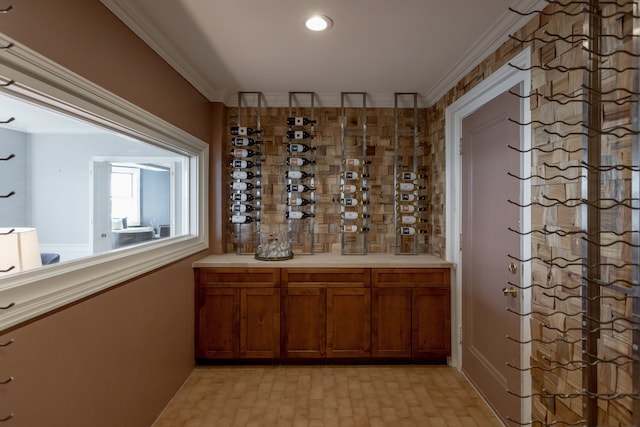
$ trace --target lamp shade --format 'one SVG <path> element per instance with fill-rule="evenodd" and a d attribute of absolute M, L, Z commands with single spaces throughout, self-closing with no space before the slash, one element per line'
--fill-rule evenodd
<path fill-rule="evenodd" d="M 23 271 L 41 267 L 41 261 L 39 245 L 36 228 L 0 228 L 0 275 L 12 274 Z"/>

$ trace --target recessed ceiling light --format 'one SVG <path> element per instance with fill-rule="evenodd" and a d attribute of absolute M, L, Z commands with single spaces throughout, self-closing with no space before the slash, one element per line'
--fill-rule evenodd
<path fill-rule="evenodd" d="M 313 15 L 306 20 L 305 24 L 307 28 L 313 31 L 322 31 L 332 28 L 333 22 L 329 17 L 322 15 Z"/>

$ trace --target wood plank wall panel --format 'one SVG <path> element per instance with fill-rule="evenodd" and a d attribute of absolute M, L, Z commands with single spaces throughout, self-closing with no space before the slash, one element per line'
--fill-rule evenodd
<path fill-rule="evenodd" d="M 445 197 L 445 109 L 527 46 L 532 47 L 532 65 L 569 66 L 585 65 L 581 47 L 562 41 L 551 43 L 534 42 L 525 44 L 510 40 L 488 57 L 427 111 L 428 127 L 425 148 L 425 162 L 430 170 L 429 188 L 430 202 L 428 253 L 444 256 L 446 219 L 444 215 Z M 564 362 L 582 360 L 581 315 L 551 314 L 557 312 L 580 313 L 581 265 L 553 265 L 536 260 L 533 264 L 533 282 L 548 288 L 535 287 L 533 295 L 532 338 L 550 342 L 550 344 L 533 343 L 531 364 L 545 368 L 552 366 L 549 360 Z M 564 200 L 581 198 L 580 168 L 566 168 L 579 165 L 582 160 L 582 152 L 569 153 L 557 151 L 549 154 L 534 152 L 530 171 L 547 179 L 532 179 L 532 201 L 550 205 L 549 197 Z M 534 206 L 532 210 L 532 229 L 552 231 L 578 231 L 582 229 L 581 207 L 554 206 L 546 208 Z M 532 92 L 552 96 L 562 93 L 574 95 L 582 94 L 583 72 L 564 73 L 534 69 L 532 73 Z M 557 257 L 575 259 L 582 256 L 582 242 L 581 237 L 534 233 L 532 237 L 532 255 L 547 260 Z M 546 32 L 565 35 L 582 33 L 584 18 L 559 14 L 554 16 L 537 16 L 513 35 L 522 40 L 533 36 L 544 37 Z M 532 419 L 550 423 L 560 420 L 575 422 L 583 418 L 582 399 L 542 399 L 534 397 Z M 534 393 L 541 393 L 543 389 L 559 393 L 580 393 L 583 387 L 581 371 L 532 369 Z M 532 144 L 547 149 L 561 147 L 571 151 L 582 148 L 582 136 L 556 136 L 583 130 L 579 127 L 559 123 L 551 126 L 534 125 L 532 129 Z M 583 107 L 580 103 L 558 104 L 534 95 L 531 99 L 532 119 L 546 123 L 562 121 L 572 123 L 582 121 Z M 632 393 L 632 363 L 618 366 L 611 364 L 601 365 L 598 373 L 600 393 Z M 632 399 L 600 400 L 598 425 L 632 425 Z M 609 359 L 630 355 L 632 342 L 630 330 L 620 332 L 604 330 L 598 351 L 599 357 Z M 604 136 L 602 147 L 602 165 L 631 164 L 631 138 Z M 605 244 L 617 238 L 614 234 L 631 229 L 630 209 L 619 207 L 602 211 L 602 240 Z M 601 197 L 622 200 L 631 197 L 630 173 L 626 171 L 613 171 L 603 174 Z M 618 299 L 603 299 L 601 319 L 630 318 L 633 300 L 606 288 L 604 294 Z M 616 125 L 629 127 L 631 114 L 629 105 L 606 104 L 603 109 L 604 129 Z M 623 243 L 602 248 L 602 262 L 624 263 L 631 262 L 630 247 Z M 620 86 L 632 90 L 631 73 L 607 72 L 603 78 L 603 92 Z M 611 19 L 607 23 L 603 32 L 620 36 L 631 33 L 631 19 Z M 609 282 L 621 279 L 630 280 L 631 270 L 602 267 L 602 279 Z M 602 65 L 620 68 L 631 66 L 626 55 L 613 55 Z M 616 48 L 631 50 L 630 45 L 619 45 L 610 38 L 604 50 L 611 51 Z M 627 322 L 616 322 L 616 329 L 629 329 Z M 553 13 L 559 6 L 549 5 L 544 12 Z M 581 5 L 567 9 L 570 13 L 579 12 Z M 550 178 L 561 173 L 558 168 L 566 169 L 562 177 Z M 553 328 L 568 331 L 563 334 Z"/>
<path fill-rule="evenodd" d="M 395 253 L 394 202 L 394 131 L 395 125 L 393 108 L 367 108 L 367 136 L 366 147 L 368 158 L 371 162 L 368 179 L 370 203 L 367 208 L 370 215 L 367 242 L 367 253 Z M 340 108 L 315 108 L 315 117 L 318 122 L 316 126 L 316 193 L 314 243 L 315 253 L 341 253 L 340 214 L 341 131 L 340 124 Z M 287 230 L 285 215 L 286 207 L 285 179 L 287 151 L 286 124 L 289 108 L 262 108 L 261 125 L 264 143 L 262 147 L 262 191 L 261 232 L 278 232 Z M 294 253 L 311 253 L 311 243 L 308 220 L 293 222 L 292 242 Z M 346 138 L 346 156 L 361 158 L 363 139 L 351 131 Z M 403 136 L 399 158 L 403 165 L 413 165 L 413 146 Z M 346 113 L 349 130 L 361 127 L 362 109 L 348 108 Z M 399 121 L 403 130 L 413 126 L 413 109 L 402 108 Z M 228 223 L 226 253 L 236 253 L 235 226 Z M 429 168 L 424 161 L 425 146 L 421 136 L 418 151 L 419 173 L 428 175 Z M 238 122 L 238 109 L 230 106 L 227 110 L 227 125 L 232 126 Z M 255 109 L 243 108 L 242 124 L 255 123 Z M 430 234 L 418 236 L 418 253 L 427 253 L 427 242 L 431 239 Z M 418 127 L 420 136 L 426 128 L 426 110 L 420 109 L 418 113 Z M 403 238 L 401 251 L 408 252 L 413 249 L 413 239 Z M 251 253 L 256 242 L 248 239 L 241 247 L 243 253 Z M 227 154 L 231 149 L 231 137 L 227 128 Z M 309 116 L 308 110 L 300 109 L 293 114 Z M 227 167 L 224 178 L 230 182 L 231 167 Z M 229 197 L 225 197 L 227 214 L 231 203 Z M 255 230 L 255 224 L 245 226 L 250 233 Z M 429 207 L 424 201 L 421 206 Z M 423 212 L 425 219 L 429 212 Z M 425 229 L 431 229 L 427 223 Z"/>

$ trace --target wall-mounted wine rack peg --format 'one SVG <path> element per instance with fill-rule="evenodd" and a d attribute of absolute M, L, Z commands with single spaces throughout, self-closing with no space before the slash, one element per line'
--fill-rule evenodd
<path fill-rule="evenodd" d="M 286 216 L 289 236 L 296 253 L 314 254 L 314 233 L 316 198 L 316 154 L 317 148 L 316 141 L 315 92 L 289 92 L 289 106 L 287 122 L 287 170 L 285 174 L 286 184 Z"/>
<path fill-rule="evenodd" d="M 259 241 L 260 231 L 261 193 L 262 138 L 261 123 L 262 92 L 238 92 L 237 121 L 236 125 L 230 128 L 232 150 L 230 165 L 231 169 L 230 196 L 232 202 L 230 206 L 231 213 L 230 222 L 235 225 L 235 248 L 237 254 L 254 254 Z"/>
<path fill-rule="evenodd" d="M 533 263 L 532 299 L 546 305 L 516 315 L 530 318 L 535 326 L 531 339 L 518 341 L 523 346 L 531 345 L 532 365 L 512 368 L 532 374 L 534 386 L 530 394 L 508 391 L 524 399 L 531 399 L 534 410 L 530 419 L 509 420 L 517 425 L 537 426 L 570 425 L 593 427 L 600 425 L 640 425 L 640 40 L 636 32 L 640 25 L 639 2 L 628 0 L 579 0 L 563 2 L 548 0 L 553 6 L 543 12 L 545 26 L 568 29 L 569 34 L 556 34 L 548 29 L 538 28 L 542 35 L 513 39 L 522 43 L 533 43 L 538 52 L 556 53 L 559 46 L 567 53 L 530 68 L 537 82 L 551 81 L 531 94 L 550 114 L 543 120 L 531 120 L 534 134 L 544 135 L 530 151 L 535 162 L 531 176 L 517 177 L 533 186 L 531 203 L 514 203 L 522 207 L 531 206 L 547 213 L 543 224 L 534 225 L 533 230 L 510 230 L 519 234 L 534 234 L 549 247 L 526 260 L 510 257 L 516 261 Z M 571 226 L 552 220 L 555 209 L 568 211 L 577 224 Z M 564 85 L 565 91 L 553 87 L 554 81 L 583 83 L 578 87 Z M 572 17 L 573 25 L 558 25 L 554 20 L 567 20 Z M 581 120 L 567 120 L 565 115 L 575 116 L 581 109 Z M 568 114 L 558 114 L 567 104 L 571 109 Z M 574 17 L 582 17 L 583 26 L 576 25 Z M 557 191 L 561 185 L 575 190 Z"/>
<path fill-rule="evenodd" d="M 426 209 L 424 202 L 425 197 L 419 192 L 425 188 L 423 180 L 424 176 L 419 170 L 418 153 L 419 137 L 417 93 L 394 93 L 394 186 L 395 190 L 394 205 L 394 221 L 396 233 L 395 255 L 417 255 L 419 238 L 427 232 L 421 226 L 426 220 L 420 217 Z M 411 114 L 400 114 L 410 112 Z M 410 157 L 406 154 L 410 152 Z"/>
<path fill-rule="evenodd" d="M 369 200 L 368 189 L 369 166 L 370 162 L 367 158 L 367 94 L 363 92 L 341 92 L 341 170 L 340 174 L 341 228 L 341 249 L 342 255 L 362 255 L 367 254 L 367 232 L 370 228 L 368 208 Z M 348 118 L 353 115 L 353 122 Z M 356 102 L 350 102 L 353 97 Z M 357 115 L 353 110 L 357 111 Z"/>

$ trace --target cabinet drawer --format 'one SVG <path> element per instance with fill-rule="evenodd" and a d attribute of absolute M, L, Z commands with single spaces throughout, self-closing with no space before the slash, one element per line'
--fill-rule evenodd
<path fill-rule="evenodd" d="M 337 268 L 315 269 L 302 268 L 298 269 L 282 269 L 282 286 L 291 288 L 294 287 L 321 287 L 325 288 L 332 287 L 370 287 L 370 269 L 362 268 Z"/>
<path fill-rule="evenodd" d="M 449 287 L 450 283 L 450 269 L 446 268 L 426 268 L 422 269 L 372 269 L 372 287 L 408 287 L 412 288 L 417 287 Z"/>
<path fill-rule="evenodd" d="M 231 287 L 280 287 L 280 269 L 266 268 L 201 268 L 195 270 L 196 278 L 196 283 L 202 286 Z"/>

